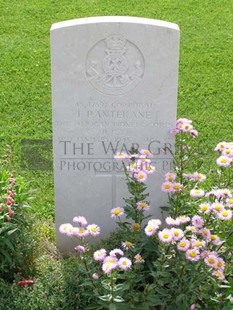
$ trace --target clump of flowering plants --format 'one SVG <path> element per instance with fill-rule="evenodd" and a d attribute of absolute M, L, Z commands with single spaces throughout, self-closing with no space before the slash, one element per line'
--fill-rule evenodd
<path fill-rule="evenodd" d="M 0 277 L 12 280 L 15 273 L 23 269 L 29 254 L 29 240 L 31 239 L 26 236 L 26 230 L 29 224 L 28 220 L 26 218 L 25 209 L 28 205 L 29 193 L 26 185 L 20 177 L 16 178 L 12 173 L 8 172 L 5 168 L 1 167 L 0 170 Z M 22 238 L 27 237 L 27 242 L 26 244 Z"/>
<path fill-rule="evenodd" d="M 89 225 L 84 217 L 79 216 L 72 219 L 79 227 L 68 224 L 61 225 L 60 231 L 69 236 L 78 238 L 79 243 L 76 247 L 80 261 L 82 262 L 88 278 L 83 285 L 92 286 L 97 300 L 87 305 L 86 309 L 172 309 L 176 308 L 181 310 L 192 309 L 232 309 L 233 281 L 232 253 L 233 237 L 232 215 L 233 205 L 232 189 L 233 143 L 225 142 L 219 143 L 215 150 L 220 153 L 216 161 L 217 169 L 215 178 L 211 177 L 216 181 L 212 186 L 207 182 L 207 176 L 196 169 L 201 166 L 200 160 L 193 160 L 195 152 L 194 142 L 199 133 L 193 128 L 192 121 L 185 119 L 179 119 L 171 133 L 176 136 L 176 144 L 178 149 L 174 158 L 175 167 L 173 171 L 165 174 L 161 190 L 168 195 L 168 206 L 162 207 L 163 219 L 152 218 L 144 213 L 152 208 L 146 192 L 146 180 L 156 169 L 151 163 L 152 154 L 147 150 L 140 150 L 131 149 L 129 153 L 119 153 L 115 155 L 116 160 L 122 161 L 130 197 L 125 199 L 125 205 L 117 207 L 111 210 L 111 217 L 115 218 L 119 227 L 118 234 L 119 242 L 115 248 L 101 247 L 92 252 L 86 241 L 88 235 L 95 236 L 100 233 L 100 228 L 94 224 Z"/>

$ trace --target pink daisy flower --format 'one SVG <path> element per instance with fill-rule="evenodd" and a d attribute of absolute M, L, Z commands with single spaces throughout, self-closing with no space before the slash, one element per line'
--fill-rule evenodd
<path fill-rule="evenodd" d="M 103 263 L 102 267 L 102 271 L 106 274 L 112 273 L 110 272 L 118 267 L 118 264 L 117 263 L 105 262 L 107 263 Z"/>
<path fill-rule="evenodd" d="M 161 224 L 161 220 L 157 219 L 152 219 L 148 221 L 148 225 L 154 225 L 159 227 L 162 223 Z"/>
<path fill-rule="evenodd" d="M 190 130 L 191 138 L 196 138 L 198 135 L 198 131 L 194 129 L 192 129 Z"/>
<path fill-rule="evenodd" d="M 180 130 L 184 132 L 188 132 L 193 129 L 193 127 L 189 122 L 185 122 L 181 124 L 180 129 Z"/>
<path fill-rule="evenodd" d="M 177 244 L 177 246 L 178 250 L 183 251 L 187 251 L 190 246 L 190 244 L 189 240 L 188 240 L 184 238 L 185 239 L 180 240 Z"/>
<path fill-rule="evenodd" d="M 200 204 L 199 207 L 199 211 L 206 214 L 209 214 L 211 210 L 210 204 L 208 203 L 202 203 L 204 204 Z"/>
<path fill-rule="evenodd" d="M 213 210 L 216 214 L 224 210 L 224 205 L 223 204 L 219 202 L 216 202 L 212 204 L 211 206 L 212 212 Z"/>
<path fill-rule="evenodd" d="M 177 241 L 183 238 L 184 237 L 184 233 L 183 230 L 182 230 L 178 228 L 171 228 L 171 231 L 173 235 L 173 240 Z"/>
<path fill-rule="evenodd" d="M 144 156 L 149 158 L 153 157 L 153 155 L 149 150 L 145 149 L 141 149 L 139 153 Z"/>
<path fill-rule="evenodd" d="M 80 245 L 76 246 L 74 249 L 79 253 L 84 253 L 86 251 L 85 247 L 84 247 Z"/>
<path fill-rule="evenodd" d="M 106 251 L 105 249 L 102 249 L 95 251 L 93 255 L 94 260 L 99 261 L 103 261 L 105 259 L 106 255 Z"/>
<path fill-rule="evenodd" d="M 220 189 L 218 190 L 222 193 L 222 197 L 225 198 L 226 197 L 231 198 L 232 196 L 231 190 L 230 190 L 226 188 L 222 189 Z"/>
<path fill-rule="evenodd" d="M 173 183 L 173 188 L 174 192 L 181 192 L 183 189 L 183 185 L 182 184 L 177 182 L 178 183 Z"/>
<path fill-rule="evenodd" d="M 197 228 L 199 228 L 203 226 L 204 222 L 204 221 L 200 216 L 196 215 L 194 216 L 193 216 L 191 221 L 193 226 Z"/>
<path fill-rule="evenodd" d="M 94 273 L 93 272 L 92 277 L 94 280 L 98 280 L 99 278 L 99 277 L 98 273 Z"/>
<path fill-rule="evenodd" d="M 100 227 L 95 224 L 90 224 L 92 225 L 88 225 L 87 228 L 88 231 L 91 236 L 96 236 L 100 234 Z"/>
<path fill-rule="evenodd" d="M 150 225 L 149 223 L 145 228 L 145 230 L 144 230 L 146 235 L 149 237 L 154 235 L 156 232 L 158 228 L 158 226 L 153 224 Z"/>
<path fill-rule="evenodd" d="M 131 260 L 125 257 L 121 257 L 118 262 L 118 267 L 123 270 L 126 270 L 131 268 L 132 264 Z"/>
<path fill-rule="evenodd" d="M 145 182 L 147 178 L 147 174 L 145 172 L 141 171 L 139 172 L 134 174 L 135 179 L 139 182 L 141 183 Z"/>
<path fill-rule="evenodd" d="M 218 213 L 217 214 L 218 218 L 222 220 L 230 220 L 232 217 L 232 212 L 231 210 L 227 210 L 225 209 L 223 210 Z"/>
<path fill-rule="evenodd" d="M 218 143 L 214 150 L 217 151 L 222 152 L 225 148 L 226 142 L 221 142 L 219 143 Z"/>
<path fill-rule="evenodd" d="M 140 254 L 136 254 L 134 257 L 136 265 L 137 264 L 143 264 L 145 261 Z"/>
<path fill-rule="evenodd" d="M 194 172 L 193 175 L 194 180 L 200 182 L 202 182 L 206 180 L 206 176 L 203 174 L 196 172 Z"/>
<path fill-rule="evenodd" d="M 227 148 L 223 150 L 222 153 L 223 156 L 226 156 L 232 159 L 233 157 L 233 149 Z"/>
<path fill-rule="evenodd" d="M 208 256 L 204 258 L 204 262 L 205 262 L 207 266 L 214 268 L 216 268 L 218 260 L 217 256 L 212 254 L 208 255 Z"/>
<path fill-rule="evenodd" d="M 216 268 L 223 271 L 225 268 L 225 262 L 222 258 L 218 257 L 217 259 L 217 263 Z"/>
<path fill-rule="evenodd" d="M 66 224 L 61 224 L 59 228 L 60 233 L 67 235 L 67 233 L 73 226 L 69 223 L 64 223 Z"/>
<path fill-rule="evenodd" d="M 73 236 L 77 236 L 80 237 L 77 235 L 78 229 L 77 227 L 76 227 L 71 226 L 67 231 L 67 236 L 71 237 Z"/>
<path fill-rule="evenodd" d="M 139 202 L 137 202 L 136 206 L 137 204 L 137 209 L 142 211 L 146 211 L 150 209 L 149 205 L 145 202 L 141 201 Z"/>
<path fill-rule="evenodd" d="M 183 177 L 186 179 L 190 180 L 191 182 L 192 178 L 192 174 L 190 173 L 183 173 Z"/>
<path fill-rule="evenodd" d="M 206 240 L 210 240 L 211 238 L 211 234 L 210 230 L 206 228 L 203 228 L 199 230 L 199 232 Z"/>
<path fill-rule="evenodd" d="M 115 218 L 118 217 L 122 217 L 120 216 L 124 215 L 124 209 L 120 207 L 118 207 L 111 210 L 111 217 Z"/>
<path fill-rule="evenodd" d="M 114 154 L 114 158 L 120 160 L 128 159 L 129 157 L 127 153 L 121 152 L 117 152 L 115 156 Z"/>
<path fill-rule="evenodd" d="M 136 162 L 132 163 L 127 167 L 127 171 L 128 170 L 132 172 L 138 172 L 138 166 Z"/>
<path fill-rule="evenodd" d="M 163 229 L 162 231 L 159 231 L 158 236 L 160 241 L 164 243 L 168 243 L 172 241 L 173 237 L 173 234 L 171 230 L 167 229 Z"/>
<path fill-rule="evenodd" d="M 225 278 L 225 277 L 222 271 L 220 270 L 215 270 L 217 271 L 213 271 L 212 274 L 212 275 L 216 276 L 219 280 L 224 280 Z"/>
<path fill-rule="evenodd" d="M 155 167 L 149 164 L 148 164 L 143 167 L 143 171 L 147 174 L 151 174 L 155 172 Z"/>
<path fill-rule="evenodd" d="M 175 180 L 177 176 L 176 173 L 171 172 L 167 172 L 164 176 L 164 180 L 167 181 L 171 182 Z"/>
<path fill-rule="evenodd" d="M 198 231 L 198 229 L 194 226 L 189 225 L 191 226 L 186 226 L 185 230 L 188 231 L 192 232 L 193 233 L 197 233 Z"/>
<path fill-rule="evenodd" d="M 180 222 L 182 224 L 184 224 L 190 221 L 190 217 L 189 217 L 185 215 L 182 215 L 177 218 Z"/>
<path fill-rule="evenodd" d="M 220 238 L 216 235 L 212 235 L 211 233 L 210 239 L 213 244 L 218 245 L 221 243 L 221 242 Z"/>
<path fill-rule="evenodd" d="M 165 223 L 166 221 L 167 225 L 172 226 L 179 226 L 180 224 L 180 220 L 178 219 L 174 219 L 171 217 L 167 217 L 165 220 Z"/>
<path fill-rule="evenodd" d="M 83 227 L 75 227 L 73 234 L 77 237 L 80 238 L 85 237 L 89 235 L 89 231 Z"/>
<path fill-rule="evenodd" d="M 122 256 L 124 255 L 124 252 L 120 249 L 115 249 L 111 251 L 110 250 L 110 254 L 109 252 L 110 256 L 116 257 L 117 255 Z"/>
<path fill-rule="evenodd" d="M 217 165 L 223 167 L 229 167 L 231 165 L 232 159 L 226 156 L 220 156 L 216 161 Z"/>
<path fill-rule="evenodd" d="M 198 261 L 200 259 L 199 250 L 196 248 L 191 248 L 193 249 L 188 249 L 186 252 L 186 259 L 192 261 Z"/>
<path fill-rule="evenodd" d="M 124 241 L 126 242 L 122 242 L 122 247 L 127 250 L 134 248 L 134 244 L 129 241 Z"/>
<path fill-rule="evenodd" d="M 192 248 L 201 248 L 205 246 L 206 244 L 206 242 L 202 240 L 196 239 L 191 239 L 191 244 Z"/>
<path fill-rule="evenodd" d="M 104 259 L 104 263 L 111 263 L 115 264 L 119 261 L 118 260 L 116 256 L 106 256 Z"/>
<path fill-rule="evenodd" d="M 190 192 L 190 196 L 195 198 L 198 197 L 203 197 L 205 194 L 204 190 L 200 189 L 192 189 Z"/>
<path fill-rule="evenodd" d="M 78 223 L 80 226 L 85 227 L 87 225 L 87 221 L 85 217 L 81 216 L 77 216 L 73 218 L 73 222 L 76 223 Z"/>
<path fill-rule="evenodd" d="M 229 208 L 233 208 L 233 198 L 227 198 L 226 201 L 226 203 Z"/>
<path fill-rule="evenodd" d="M 171 181 L 167 181 L 163 183 L 161 187 L 162 192 L 166 192 L 170 193 L 173 192 L 173 183 L 169 182 Z"/>

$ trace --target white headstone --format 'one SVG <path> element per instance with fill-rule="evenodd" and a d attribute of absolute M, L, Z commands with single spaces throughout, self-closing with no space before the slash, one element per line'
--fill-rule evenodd
<path fill-rule="evenodd" d="M 149 177 L 147 184 L 150 192 L 151 207 L 150 214 L 160 216 L 159 206 L 165 205 L 167 198 L 160 190 L 164 173 L 172 169 L 172 157 L 169 150 L 174 148 L 174 140 L 168 131 L 175 126 L 177 101 L 179 43 L 179 27 L 175 24 L 149 19 L 130 17 L 93 17 L 61 22 L 52 25 L 51 32 L 53 127 L 56 220 L 57 234 L 57 244 L 61 251 L 66 252 L 70 251 L 74 245 L 68 242 L 67 237 L 62 235 L 58 232 L 60 224 L 72 221 L 73 217 L 79 215 L 85 216 L 89 223 L 95 223 L 101 227 L 101 238 L 108 236 L 115 226 L 109 210 L 117 206 L 123 206 L 123 198 L 128 195 L 120 164 L 115 161 L 113 157 L 115 151 L 124 151 L 132 146 L 148 149 L 153 152 L 157 172 Z"/>

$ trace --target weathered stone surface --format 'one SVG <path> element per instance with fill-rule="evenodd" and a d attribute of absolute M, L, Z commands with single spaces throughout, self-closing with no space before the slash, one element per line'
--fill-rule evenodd
<path fill-rule="evenodd" d="M 171 169 L 172 159 L 169 149 L 174 147 L 174 139 L 170 136 L 169 131 L 175 125 L 178 75 L 179 39 L 179 30 L 177 25 L 157 20 L 128 17 L 94 17 L 63 22 L 52 25 L 51 34 L 52 82 L 54 161 L 55 187 L 56 224 L 57 230 L 61 223 L 70 222 L 74 216 L 81 215 L 86 216 L 89 222 L 99 224 L 102 230 L 101 238 L 106 237 L 115 226 L 110 216 L 110 210 L 115 207 L 123 205 L 123 198 L 127 193 L 120 166 L 113 158 L 114 151 L 124 151 L 132 146 L 150 149 L 154 154 L 153 161 L 156 165 L 157 172 L 149 177 L 148 188 L 150 192 L 151 206 L 150 214 L 159 216 L 159 206 L 166 204 L 166 195 L 162 194 L 160 190 L 163 174 Z M 74 247 L 67 239 L 58 232 L 57 237 L 58 246 L 63 252 L 67 252 Z"/>

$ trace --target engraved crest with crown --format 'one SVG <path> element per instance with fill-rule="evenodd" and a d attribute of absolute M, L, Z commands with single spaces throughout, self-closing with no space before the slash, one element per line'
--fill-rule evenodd
<path fill-rule="evenodd" d="M 86 62 L 86 73 L 88 81 L 98 90 L 107 94 L 116 95 L 125 93 L 134 88 L 141 80 L 144 72 L 144 59 L 139 49 L 132 43 L 128 41 L 121 35 L 117 34 L 113 34 L 102 40 L 93 47 L 88 54 Z M 99 54 L 103 55 L 101 61 Z"/>
<path fill-rule="evenodd" d="M 103 60 L 103 67 L 104 71 L 108 77 L 105 81 L 105 83 L 112 84 L 116 86 L 119 84 L 125 83 L 122 80 L 123 74 L 127 72 L 128 66 L 127 60 L 124 56 L 126 49 L 125 47 L 126 41 L 122 36 L 116 35 L 115 35 L 108 37 L 105 41 L 108 48 L 107 50 L 106 48 L 106 56 Z"/>

